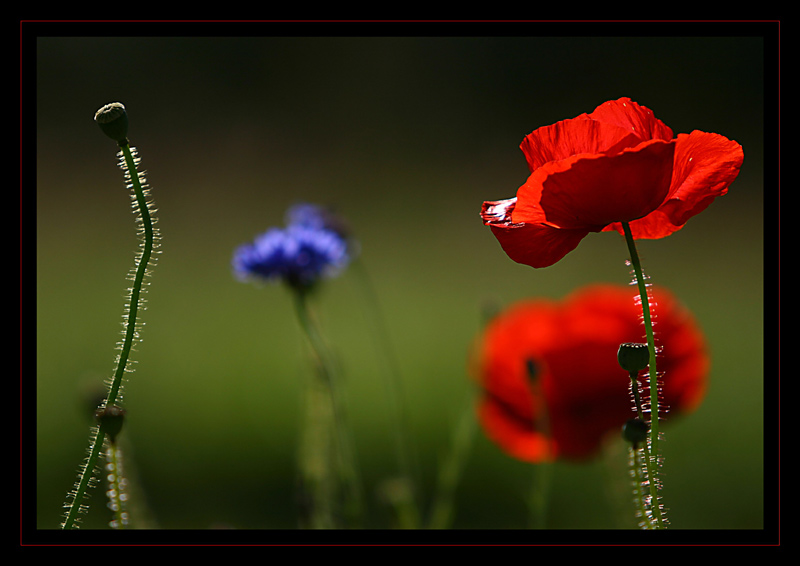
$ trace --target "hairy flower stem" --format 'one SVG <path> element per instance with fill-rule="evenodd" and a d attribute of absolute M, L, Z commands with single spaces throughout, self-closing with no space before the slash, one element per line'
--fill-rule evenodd
<path fill-rule="evenodd" d="M 125 529 L 128 525 L 128 514 L 126 502 L 127 497 L 125 486 L 125 479 L 123 475 L 122 462 L 122 453 L 117 443 L 113 441 L 108 442 L 107 457 L 107 464 L 106 469 L 109 486 L 107 491 L 109 502 L 108 506 L 112 510 L 114 517 L 110 524 L 114 529 Z"/>
<path fill-rule="evenodd" d="M 637 372 L 630 372 L 629 376 L 631 383 L 631 391 L 633 396 L 636 409 L 638 417 L 644 422 L 644 414 L 641 402 L 639 391 L 637 376 Z"/>
<path fill-rule="evenodd" d="M 640 518 L 640 526 L 646 530 L 653 528 L 652 522 L 649 517 L 648 512 L 647 497 L 645 493 L 644 480 L 642 476 L 642 467 L 639 461 L 639 448 L 635 445 L 631 445 L 629 448 L 630 467 L 633 480 L 634 499 L 638 515 Z M 645 446 L 644 451 L 645 458 L 649 458 Z"/>
<path fill-rule="evenodd" d="M 304 479 L 307 484 L 303 488 L 310 490 L 311 519 L 309 524 L 314 528 L 333 528 L 341 525 L 336 524 L 342 516 L 347 518 L 352 527 L 359 521 L 362 509 L 360 484 L 345 419 L 344 409 L 334 364 L 310 309 L 306 289 L 293 289 L 296 313 L 301 327 L 311 346 L 317 372 L 309 390 L 309 428 L 307 442 L 311 442 L 302 461 Z M 339 513 L 340 496 L 342 509 Z"/>
<path fill-rule="evenodd" d="M 138 173 L 135 152 L 126 140 L 119 142 L 122 167 L 136 203 L 134 208 L 143 231 L 141 250 L 136 259 L 136 265 L 130 294 L 124 318 L 125 329 L 124 337 L 116 363 L 116 368 L 110 381 L 107 396 L 101 407 L 110 407 L 117 404 L 134 341 L 138 338 L 137 319 L 142 299 L 144 279 L 149 269 L 154 249 L 156 236 L 154 224 L 145 192 L 142 173 Z M 83 465 L 75 489 L 70 493 L 65 520 L 62 524 L 63 529 L 76 528 L 79 513 L 86 511 L 83 503 L 96 470 L 97 462 L 102 452 L 109 424 L 102 422 L 93 431 L 90 442 L 89 454 Z"/>
<path fill-rule="evenodd" d="M 131 289 L 124 340 L 106 401 L 105 406 L 114 405 L 120 390 L 131 350 L 137 333 L 136 323 L 143 287 L 143 282 L 153 253 L 155 236 L 152 220 L 134 156 L 129 144 L 120 146 L 127 171 L 126 175 L 129 179 L 134 193 L 144 232 L 144 242 L 140 256 L 138 257 L 134 279 Z"/>
<path fill-rule="evenodd" d="M 648 295 L 641 264 L 629 224 L 626 222 L 622 222 L 624 233 L 636 279 L 640 296 L 647 343 L 649 351 L 649 380 L 650 394 L 649 453 L 646 452 L 646 468 L 649 478 L 652 511 L 657 528 L 665 528 L 658 497 L 657 464 L 658 455 L 659 423 L 658 379 L 655 342 Z"/>

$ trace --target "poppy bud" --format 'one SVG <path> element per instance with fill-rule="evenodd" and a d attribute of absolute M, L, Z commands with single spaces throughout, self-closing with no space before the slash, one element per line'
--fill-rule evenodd
<path fill-rule="evenodd" d="M 637 418 L 631 418 L 622 426 L 622 435 L 625 440 L 634 444 L 638 444 L 646 440 L 648 433 L 648 424 Z"/>
<path fill-rule="evenodd" d="M 95 418 L 101 426 L 105 426 L 106 430 L 105 431 L 111 442 L 114 442 L 116 437 L 120 432 L 123 425 L 125 410 L 117 406 L 99 407 L 95 413 Z"/>
<path fill-rule="evenodd" d="M 127 145 L 128 117 L 124 105 L 118 102 L 105 105 L 97 111 L 94 118 L 103 132 L 121 146 Z"/>
<path fill-rule="evenodd" d="M 622 368 L 630 373 L 637 373 L 641 370 L 649 366 L 649 350 L 647 344 L 641 343 L 624 343 L 620 345 L 617 356 L 619 364 Z"/>

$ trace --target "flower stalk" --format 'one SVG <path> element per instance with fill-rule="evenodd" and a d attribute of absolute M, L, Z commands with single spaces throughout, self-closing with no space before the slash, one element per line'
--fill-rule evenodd
<path fill-rule="evenodd" d="M 362 509 L 360 482 L 355 464 L 336 372 L 333 361 L 310 309 L 308 289 L 292 288 L 296 313 L 301 327 L 310 345 L 314 358 L 316 372 L 308 392 L 309 414 L 306 451 L 301 463 L 305 486 L 311 498 L 310 527 L 315 528 L 339 528 L 340 517 L 345 517 L 350 527 L 358 523 Z"/>
<path fill-rule="evenodd" d="M 530 526 L 534 529 L 544 529 L 547 523 L 547 519 L 549 499 L 549 493 L 553 470 L 552 465 L 552 457 L 549 453 L 544 460 L 533 467 L 533 483 L 529 498 Z M 530 359 L 525 363 L 533 399 L 546 399 L 541 374 L 541 369 L 534 360 Z M 540 408 L 532 423 L 533 427 L 547 437 L 551 436 L 547 407 L 546 403 L 542 403 Z M 552 449 L 548 445 L 548 452 Z"/>
<path fill-rule="evenodd" d="M 313 528 L 331 528 L 356 525 L 360 519 L 362 508 L 361 488 L 345 418 L 340 380 L 332 357 L 311 309 L 310 298 L 328 278 L 337 276 L 358 253 L 357 242 L 350 237 L 346 224 L 329 210 L 310 204 L 297 204 L 287 211 L 285 228 L 272 227 L 258 236 L 251 242 L 238 246 L 233 255 L 232 264 L 234 275 L 241 281 L 282 283 L 289 289 L 298 321 L 311 349 L 316 371 L 306 391 L 307 415 L 305 434 L 300 456 L 302 524 Z"/>
<path fill-rule="evenodd" d="M 629 464 L 633 487 L 634 497 L 634 503 L 636 507 L 636 513 L 640 520 L 640 526 L 645 530 L 649 530 L 653 529 L 653 524 L 649 512 L 648 501 L 649 499 L 646 492 L 645 479 L 642 472 L 642 465 L 639 459 L 640 446 L 636 443 L 632 443 L 629 448 Z M 644 450 L 645 458 L 648 457 L 645 446 Z"/>
<path fill-rule="evenodd" d="M 652 513 L 657 529 L 665 527 L 658 496 L 658 472 L 659 410 L 658 387 L 657 358 L 649 298 L 640 260 L 630 226 L 627 222 L 622 222 L 623 229 L 631 260 L 639 292 L 649 354 L 648 373 L 649 380 L 650 400 L 649 444 L 645 452 L 645 465 L 649 481 Z M 634 390 L 637 385 L 633 384 Z"/>
<path fill-rule="evenodd" d="M 107 479 L 109 484 L 107 494 L 109 500 L 108 505 L 113 514 L 113 519 L 110 523 L 110 526 L 115 529 L 126 529 L 129 525 L 129 515 L 126 503 L 127 499 L 127 495 L 125 487 L 126 481 L 123 474 L 122 465 L 122 452 L 116 442 L 109 442 L 106 457 L 107 462 L 106 467 Z"/>
<path fill-rule="evenodd" d="M 107 438 L 112 449 L 116 450 L 115 438 L 121 428 L 121 418 L 106 418 L 112 410 L 120 409 L 124 374 L 130 371 L 130 355 L 134 344 L 139 338 L 138 316 L 144 301 L 145 279 L 153 265 L 158 236 L 155 226 L 155 210 L 148 200 L 149 194 L 144 172 L 138 171 L 139 159 L 136 149 L 131 147 L 127 137 L 128 119 L 125 107 L 119 103 L 111 103 L 99 109 L 95 115 L 95 120 L 105 134 L 116 142 L 121 150 L 118 154 L 120 168 L 124 171 L 127 188 L 132 192 L 133 210 L 140 228 L 140 250 L 135 257 L 135 266 L 131 277 L 132 283 L 123 317 L 124 335 L 116 361 L 116 367 L 108 383 L 108 390 L 106 398 L 97 410 L 98 424 L 91 430 L 88 456 L 83 463 L 74 490 L 68 494 L 65 517 L 61 525 L 63 529 L 77 528 L 80 513 L 85 513 L 87 508 L 83 503 L 89 489 L 96 480 L 97 466 Z"/>

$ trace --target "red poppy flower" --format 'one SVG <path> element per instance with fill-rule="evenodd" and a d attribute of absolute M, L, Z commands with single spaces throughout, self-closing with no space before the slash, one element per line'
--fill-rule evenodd
<path fill-rule="evenodd" d="M 622 233 L 621 222 L 629 222 L 634 238 L 662 238 L 683 227 L 688 219 L 705 209 L 716 197 L 724 195 L 737 176 L 743 160 L 743 151 L 739 144 L 718 134 L 696 131 L 673 138 L 672 130 L 655 117 L 650 110 L 626 98 L 604 103 L 592 112 L 537 129 L 524 139 L 521 146 L 532 174 L 512 199 L 484 202 L 481 214 L 484 223 L 490 227 L 505 251 L 514 261 L 535 267 L 544 267 L 554 264 L 571 251 L 591 232 L 615 230 Z"/>
<path fill-rule="evenodd" d="M 621 428 L 627 420 L 636 416 L 629 389 L 630 375 L 618 365 L 617 354 L 620 344 L 628 342 L 644 342 L 644 326 L 631 287 L 601 284 L 583 288 L 562 302 L 546 299 L 526 300 L 513 305 L 490 321 L 476 343 L 472 369 L 481 389 L 478 416 L 486 435 L 510 455 L 523 461 L 538 462 L 554 459 L 585 460 L 597 455 L 609 434 L 620 438 Z M 660 418 L 687 413 L 696 408 L 704 396 L 709 363 L 704 339 L 690 313 L 664 288 L 651 289 L 656 342 L 659 348 L 658 369 L 661 379 Z M 644 402 L 649 399 L 646 377 L 641 376 Z"/>

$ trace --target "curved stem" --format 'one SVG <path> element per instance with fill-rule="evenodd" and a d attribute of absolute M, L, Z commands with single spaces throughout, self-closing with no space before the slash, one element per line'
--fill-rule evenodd
<path fill-rule="evenodd" d="M 636 279 L 640 296 L 649 354 L 650 415 L 650 438 L 649 455 L 646 459 L 646 467 L 649 478 L 652 511 L 658 528 L 663 528 L 664 524 L 658 499 L 657 464 L 658 455 L 659 423 L 658 380 L 655 342 L 648 293 L 640 261 L 630 227 L 627 222 L 622 222 L 624 233 Z"/>
<path fill-rule="evenodd" d="M 137 318 L 143 291 L 144 278 L 147 273 L 154 247 L 155 235 L 153 223 L 140 175 L 137 169 L 137 163 L 129 144 L 120 144 L 125 173 L 136 200 L 136 207 L 144 232 L 141 253 L 137 256 L 135 272 L 125 315 L 125 328 L 124 339 L 118 356 L 114 373 L 109 385 L 108 393 L 103 405 L 109 407 L 117 403 L 132 347 L 137 335 Z M 76 487 L 70 494 L 71 502 L 67 504 L 68 510 L 61 529 L 75 528 L 79 513 L 84 510 L 82 504 L 87 492 L 105 441 L 106 425 L 101 423 L 97 428 L 94 436 L 90 441 L 89 455 L 82 468 Z"/>
<path fill-rule="evenodd" d="M 138 258 L 136 270 L 130 296 L 126 325 L 125 336 L 122 347 L 106 401 L 106 406 L 114 405 L 120 389 L 130 353 L 136 334 L 136 322 L 141 298 L 143 281 L 153 252 L 154 236 L 152 221 L 144 192 L 130 146 L 126 144 L 121 147 L 131 184 L 137 203 L 138 210 L 144 230 L 144 239 L 141 254 Z"/>

